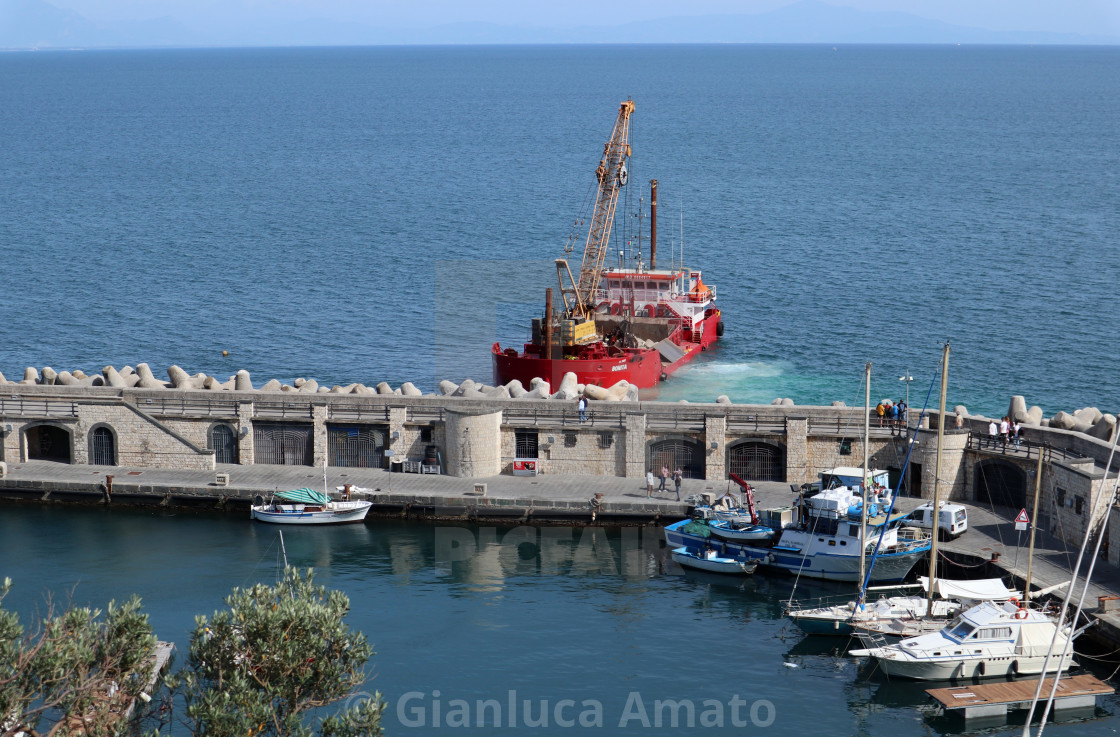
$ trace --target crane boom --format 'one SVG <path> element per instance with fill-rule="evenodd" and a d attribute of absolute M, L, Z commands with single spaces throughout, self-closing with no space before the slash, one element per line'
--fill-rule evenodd
<path fill-rule="evenodd" d="M 631 153 L 629 142 L 629 120 L 634 108 L 634 102 L 628 99 L 620 104 L 618 115 L 610 139 L 604 146 L 603 156 L 596 170 L 598 185 L 595 206 L 588 231 L 578 281 L 573 286 L 571 275 L 566 263 L 557 262 L 558 274 L 560 279 L 562 296 L 567 309 L 585 319 L 590 317 L 601 278 L 610 238 L 619 192 L 628 180 L 627 161 Z M 564 271 L 568 271 L 568 287 L 564 282 Z M 569 295 L 573 298 L 574 304 L 568 304 Z"/>

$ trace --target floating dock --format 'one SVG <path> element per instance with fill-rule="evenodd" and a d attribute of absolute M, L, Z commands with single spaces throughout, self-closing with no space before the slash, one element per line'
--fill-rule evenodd
<path fill-rule="evenodd" d="M 1029 708 L 1037 690 L 1037 680 L 1031 679 L 1022 681 L 993 683 L 944 688 L 927 689 L 926 693 L 947 711 L 961 714 L 966 721 L 981 718 L 1003 717 L 1010 711 Z M 1090 709 L 1096 706 L 1097 697 L 1114 693 L 1115 689 L 1091 675 L 1078 675 L 1060 678 L 1052 708 L 1056 712 L 1078 709 Z M 1054 678 L 1046 678 L 1041 691 L 1040 702 L 1046 698 L 1053 687 Z"/>

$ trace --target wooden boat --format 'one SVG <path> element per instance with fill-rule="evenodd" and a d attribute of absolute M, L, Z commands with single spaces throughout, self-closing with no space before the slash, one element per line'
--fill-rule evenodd
<path fill-rule="evenodd" d="M 696 550 L 685 547 L 681 547 L 673 550 L 671 554 L 673 560 L 681 566 L 711 572 L 735 575 L 752 575 L 758 564 L 757 561 L 744 558 L 727 558 L 718 556 L 715 550 L 710 548 L 704 548 Z"/>
<path fill-rule="evenodd" d="M 278 492 L 272 500 L 266 501 L 262 499 L 251 507 L 251 518 L 267 523 L 307 525 L 338 524 L 363 521 L 373 503 L 365 500 L 331 500 L 326 494 L 307 488 L 303 488 L 289 491 Z"/>
<path fill-rule="evenodd" d="M 740 542 L 763 542 L 768 541 L 778 534 L 778 530 L 759 524 L 750 524 L 742 525 L 730 520 L 714 520 L 709 522 L 709 527 L 713 536 L 723 539 Z"/>

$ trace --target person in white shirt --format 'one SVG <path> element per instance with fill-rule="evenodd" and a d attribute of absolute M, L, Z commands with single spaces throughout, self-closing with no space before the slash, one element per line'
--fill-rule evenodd
<path fill-rule="evenodd" d="M 647 490 L 647 498 L 651 498 L 654 489 L 655 477 L 651 467 L 647 472 L 646 476 Z"/>
<path fill-rule="evenodd" d="M 995 420 L 994 419 L 990 422 L 988 431 L 989 437 L 989 443 L 991 447 L 994 447 L 996 440 L 997 440 L 999 428 Z"/>

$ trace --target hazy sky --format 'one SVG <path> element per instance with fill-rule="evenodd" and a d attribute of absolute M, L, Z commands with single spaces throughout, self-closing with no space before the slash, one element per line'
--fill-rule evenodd
<path fill-rule="evenodd" d="M 350 21 L 376 26 L 423 26 L 470 21 L 519 26 L 547 27 L 600 26 L 674 16 L 762 12 L 789 4 L 791 0 L 618 0 L 565 0 L 556 3 L 527 0 L 50 0 L 55 6 L 76 11 L 94 21 L 131 20 L 171 15 L 184 21 L 216 12 L 222 17 L 250 20 L 258 16 L 297 18 L 312 17 Z M 834 0 L 831 4 L 876 11 L 901 11 L 949 23 L 995 30 L 1025 30 L 1120 35 L 1120 0 Z"/>

